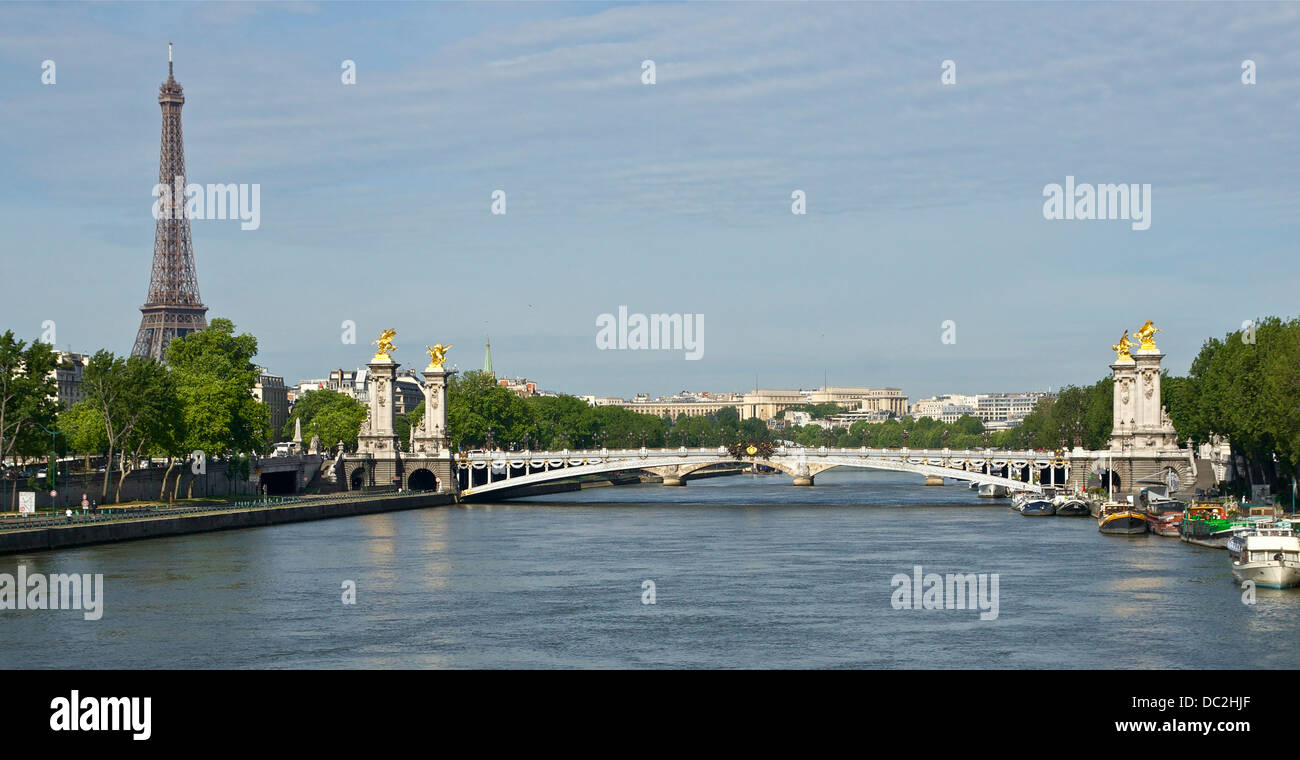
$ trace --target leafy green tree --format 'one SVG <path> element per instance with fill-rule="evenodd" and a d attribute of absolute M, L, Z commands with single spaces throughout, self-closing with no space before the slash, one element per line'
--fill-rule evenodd
<path fill-rule="evenodd" d="M 470 371 L 452 378 L 448 385 L 447 420 L 449 437 L 453 448 L 485 447 L 489 428 L 497 445 L 507 445 L 513 441 L 522 441 L 524 434 L 534 429 L 535 422 L 529 408 L 518 395 L 497 383 L 491 374 L 480 371 Z"/>
<path fill-rule="evenodd" d="M 319 435 L 323 447 L 333 446 L 341 439 L 347 448 L 355 450 L 361 425 L 366 418 L 367 410 L 365 405 L 348 395 L 326 389 L 308 391 L 298 398 L 282 433 L 287 438 L 293 435 L 296 420 L 300 420 L 304 438 L 310 440 L 312 436 Z M 423 403 L 408 416 L 408 426 L 411 418 L 418 419 L 414 412 L 423 413 Z"/>
<path fill-rule="evenodd" d="M 107 461 L 99 500 L 107 502 L 109 477 L 113 469 L 113 456 L 116 451 L 122 458 L 117 492 L 119 496 L 122 482 L 133 466 L 135 458 L 152 442 L 160 441 L 165 434 L 164 425 L 175 417 L 168 407 L 175 407 L 176 397 L 166 367 L 148 358 L 136 356 L 124 359 L 102 349 L 92 357 L 83 373 L 82 388 L 87 401 L 102 420 L 107 452 Z"/>
<path fill-rule="evenodd" d="M 531 397 L 524 400 L 533 418 L 533 430 L 527 431 L 529 438 L 528 444 L 530 449 L 546 449 L 552 447 L 552 442 L 558 432 L 563 432 L 570 445 L 581 448 L 592 448 L 598 443 L 599 419 L 586 402 L 573 396 Z M 522 438 L 518 443 L 523 444 Z"/>
<path fill-rule="evenodd" d="M 666 426 L 662 419 L 653 415 L 639 413 L 616 406 L 589 407 L 587 415 L 589 429 L 594 430 L 592 446 L 604 445 L 610 448 L 639 447 L 644 433 L 647 447 L 662 447 L 665 442 Z M 705 427 L 710 428 L 707 418 L 698 417 L 693 419 L 705 420 Z"/>
<path fill-rule="evenodd" d="M 1180 436 L 1203 442 L 1215 433 L 1226 435 L 1237 452 L 1270 470 L 1276 454 L 1280 469 L 1294 477 L 1300 462 L 1300 406 L 1296 401 L 1300 387 L 1300 319 L 1284 321 L 1274 316 L 1256 320 L 1252 328 L 1231 332 L 1222 339 L 1212 338 L 1205 341 L 1186 378 L 1168 378 L 1162 386 L 1162 396 Z"/>
<path fill-rule="evenodd" d="M 16 339 L 11 329 L 0 336 L 0 466 L 7 459 L 20 455 L 32 455 L 49 449 L 49 439 L 41 428 L 53 429 L 56 425 L 57 405 L 51 398 L 57 396 L 57 381 L 50 376 L 58 361 L 50 345 L 35 340 L 29 345 L 24 341 Z"/>
<path fill-rule="evenodd" d="M 1082 445 L 1089 450 L 1100 450 L 1108 448 L 1113 426 L 1113 398 L 1114 392 L 1113 379 L 1106 376 L 1090 387 L 1085 415 Z M 1073 446 L 1073 440 L 1068 444 Z"/>
<path fill-rule="evenodd" d="M 126 362 L 126 383 L 140 414 L 138 423 L 123 436 L 122 461 L 114 502 L 121 502 L 121 489 L 125 479 L 142 457 L 158 453 L 173 453 L 183 438 L 183 415 L 179 405 L 173 374 L 162 363 L 141 357 L 131 357 Z"/>
<path fill-rule="evenodd" d="M 85 455 L 85 468 L 89 469 L 91 456 L 106 451 L 108 447 L 104 420 L 102 414 L 91 401 L 82 401 L 74 404 L 59 414 L 58 423 L 70 450 Z"/>
<path fill-rule="evenodd" d="M 270 437 L 269 408 L 251 394 L 260 370 L 252 361 L 258 350 L 257 338 L 247 333 L 236 335 L 234 322 L 216 317 L 206 329 L 172 340 L 167 349 L 167 362 L 175 374 L 177 395 L 182 405 L 185 449 L 203 451 L 209 458 L 226 458 L 238 453 L 264 451 Z"/>

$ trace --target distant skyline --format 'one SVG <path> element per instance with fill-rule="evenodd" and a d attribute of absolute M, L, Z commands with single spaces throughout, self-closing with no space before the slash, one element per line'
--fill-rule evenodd
<path fill-rule="evenodd" d="M 191 225 L 198 280 L 209 320 L 225 316 L 260 339 L 258 362 L 290 383 L 364 365 L 382 328 L 396 328 L 397 361 L 420 370 L 426 345 L 454 343 L 448 363 L 479 369 L 488 335 L 498 376 L 525 376 L 547 390 L 615 396 L 838 385 L 900 386 L 912 401 L 937 394 L 1057 390 L 1108 376 L 1112 342 L 1152 318 L 1168 370 L 1183 375 L 1205 339 L 1237 330 L 1245 319 L 1298 314 L 1300 7 L 1295 4 L 911 4 L 845 3 L 0 4 L 0 100 L 4 105 L 0 198 L 0 326 L 31 340 L 53 319 L 60 350 L 130 352 L 149 280 L 160 123 L 157 89 L 167 75 L 167 42 L 175 42 L 175 77 L 185 89 L 184 133 L 189 182 L 260 184 L 260 225 L 241 231 L 239 221 L 197 220 Z M 1149 229 L 1118 220 L 1044 219 L 1045 187 L 1069 183 L 1150 185 Z M 700 358 L 679 350 L 600 350 L 598 319 L 623 307 L 633 314 L 703 315 Z M 794 191 L 805 193 L 807 214 L 791 214 Z M 492 214 L 494 191 L 506 192 L 507 213 Z M 656 82 L 643 85 L 643 60 L 655 61 Z M 42 83 L 43 61 L 56 64 L 56 83 Z M 340 341 L 347 320 L 356 323 L 356 344 Z M 355 62 L 356 84 L 343 84 L 344 61 Z M 954 61 L 956 84 L 943 84 L 944 61 Z M 1241 82 L 1248 59 L 1257 83 Z M 950 319 L 956 343 L 940 340 Z"/>

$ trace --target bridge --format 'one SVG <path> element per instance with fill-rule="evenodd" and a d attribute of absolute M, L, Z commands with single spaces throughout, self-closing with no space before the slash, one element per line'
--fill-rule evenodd
<path fill-rule="evenodd" d="M 1181 446 L 1171 419 L 1161 404 L 1161 354 L 1152 339 L 1157 330 L 1149 321 L 1133 333 L 1140 343 L 1131 342 L 1125 330 L 1111 367 L 1114 384 L 1112 427 L 1108 447 L 1084 451 L 1077 436 L 1072 449 L 1043 450 L 810 448 L 759 442 L 743 447 L 596 450 L 580 451 L 454 452 L 447 419 L 449 369 L 444 369 L 445 347 L 429 347 L 430 363 L 424 371 L 425 412 L 405 443 L 397 436 L 393 398 L 399 364 L 391 357 L 393 331 L 387 330 L 377 343 L 381 348 L 367 365 L 371 382 L 367 417 L 358 434 L 357 451 L 346 454 L 340 446 L 333 463 L 325 467 L 327 478 L 342 491 L 386 487 L 458 493 L 465 497 L 509 498 L 511 490 L 588 475 L 635 470 L 660 474 L 665 486 L 683 486 L 690 474 L 715 465 L 750 464 L 767 466 L 792 476 L 795 486 L 813 486 L 816 474 L 837 467 L 916 473 L 928 484 L 941 485 L 944 478 L 1035 492 L 1053 484 L 1076 490 L 1100 485 L 1117 494 L 1137 493 L 1141 488 L 1163 486 L 1171 493 L 1213 482 L 1225 465 L 1199 469 L 1193 448 Z M 305 472 L 277 474 L 273 463 L 267 472 L 287 486 L 291 478 L 303 479 Z"/>
<path fill-rule="evenodd" d="M 1070 462 L 1061 452 L 973 450 L 941 450 L 813 448 L 779 446 L 766 453 L 735 452 L 727 447 L 574 451 L 473 452 L 454 456 L 458 486 L 463 498 L 492 493 L 501 498 L 507 491 L 542 483 L 616 471 L 641 470 L 661 475 L 665 486 L 682 486 L 690 473 L 719 464 L 764 464 L 792 476 L 795 486 L 812 486 L 817 473 L 839 467 L 914 473 L 926 477 L 927 483 L 940 484 L 946 478 L 1041 493 L 1043 485 L 1065 485 L 1070 479 Z"/>

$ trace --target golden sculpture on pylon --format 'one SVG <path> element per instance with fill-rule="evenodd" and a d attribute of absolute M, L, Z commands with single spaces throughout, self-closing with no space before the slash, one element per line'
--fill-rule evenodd
<path fill-rule="evenodd" d="M 1128 332 L 1126 329 L 1119 343 L 1110 347 L 1117 352 L 1116 363 L 1125 363 L 1134 361 L 1130 353 L 1130 347 L 1135 344 L 1129 340 Z"/>
<path fill-rule="evenodd" d="M 396 334 L 395 329 L 385 329 L 377 341 L 372 342 L 378 347 L 372 361 L 382 361 L 386 360 L 391 361 L 390 353 L 397 348 L 392 341 Z"/>
<path fill-rule="evenodd" d="M 1158 351 L 1153 339 L 1155 333 L 1162 331 L 1158 328 L 1154 327 L 1152 320 L 1147 320 L 1145 324 L 1134 333 L 1134 336 L 1140 340 L 1140 345 L 1139 349 L 1142 351 Z"/>
<path fill-rule="evenodd" d="M 430 363 L 425 371 L 442 370 L 446 357 L 446 353 L 452 346 L 452 344 L 444 345 L 439 343 L 431 347 L 426 346 L 426 350 L 430 358 Z"/>

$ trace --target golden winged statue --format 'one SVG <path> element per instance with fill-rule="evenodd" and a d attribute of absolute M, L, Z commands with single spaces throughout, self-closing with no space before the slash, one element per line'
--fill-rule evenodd
<path fill-rule="evenodd" d="M 1153 340 L 1155 333 L 1162 331 L 1158 328 L 1154 327 L 1152 320 L 1147 320 L 1145 324 L 1134 333 L 1134 336 L 1140 340 L 1140 350 L 1145 351 L 1156 351 L 1158 350 Z"/>
<path fill-rule="evenodd" d="M 1116 363 L 1129 362 L 1134 361 L 1130 353 L 1130 347 L 1135 344 L 1129 340 L 1128 332 L 1126 329 L 1119 343 L 1110 347 L 1117 352 Z"/>
<path fill-rule="evenodd" d="M 378 347 L 373 360 L 378 361 L 387 359 L 391 359 L 390 353 L 397 348 L 392 341 L 396 334 L 395 329 L 385 329 L 377 341 L 372 342 Z"/>
<path fill-rule="evenodd" d="M 441 370 L 446 358 L 446 353 L 452 346 L 452 344 L 443 345 L 439 343 L 431 347 L 426 346 L 426 350 L 430 358 L 430 363 L 426 370 Z"/>

